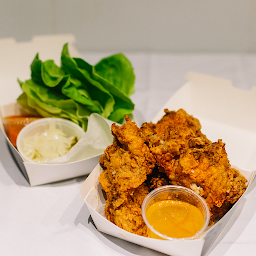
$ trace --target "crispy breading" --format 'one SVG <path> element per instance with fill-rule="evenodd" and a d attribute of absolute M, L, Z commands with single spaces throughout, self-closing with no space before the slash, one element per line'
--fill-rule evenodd
<path fill-rule="evenodd" d="M 139 194 L 144 195 L 144 193 L 139 193 L 135 191 L 149 191 L 142 188 L 138 189 L 143 183 L 147 179 L 147 175 L 151 173 L 155 165 L 155 160 L 149 149 L 142 138 L 139 135 L 139 129 L 136 124 L 132 122 L 130 118 L 126 117 L 126 123 L 120 126 L 113 124 L 111 128 L 114 139 L 113 144 L 106 149 L 104 153 L 106 153 L 100 157 L 100 163 L 103 168 L 103 171 L 100 176 L 99 180 L 103 189 L 106 193 L 107 199 L 105 210 L 107 219 L 126 230 L 134 233 L 141 234 L 145 231 L 145 225 L 142 218 L 140 208 L 143 200 L 135 200 L 135 196 Z"/>
<path fill-rule="evenodd" d="M 165 116 L 156 124 L 142 124 L 141 135 L 146 140 L 149 147 L 157 162 L 157 165 L 164 169 L 172 184 L 184 186 L 192 189 L 201 195 L 206 201 L 210 209 L 214 207 L 220 208 L 224 203 L 233 203 L 237 201 L 244 192 L 246 188 L 246 179 L 238 171 L 231 167 L 225 149 L 225 144 L 220 140 L 213 143 L 209 140 L 200 131 L 201 127 L 200 122 L 195 118 L 187 114 L 183 109 L 176 112 L 165 110 Z M 215 220 L 215 215 L 211 217 Z"/>
<path fill-rule="evenodd" d="M 105 214 L 108 220 L 109 220 L 121 228 L 129 232 L 144 236 L 147 236 L 147 229 L 144 221 L 142 217 L 141 207 L 143 201 L 145 197 L 149 192 L 147 187 L 144 183 L 134 190 L 134 192 L 127 196 L 123 203 L 119 207 L 115 208 L 110 200 L 107 200 L 105 210 Z"/>
<path fill-rule="evenodd" d="M 141 235 L 147 236 L 146 227 L 141 214 L 141 206 L 144 198 L 153 189 L 170 184 L 184 186 L 193 190 L 205 199 L 209 207 L 211 214 L 211 224 L 223 216 L 241 196 L 244 192 L 246 188 L 246 179 L 236 169 L 232 168 L 229 162 L 224 143 L 220 139 L 216 142 L 211 142 L 201 131 L 201 125 L 199 120 L 188 114 L 182 109 L 175 111 L 168 111 L 166 108 L 164 117 L 156 123 L 143 123 L 140 129 L 130 118 L 126 117 L 126 123 L 121 126 L 113 124 L 111 128 L 114 137 L 113 144 L 106 148 L 105 152 L 100 158 L 100 163 L 103 169 L 99 179 L 103 189 L 106 193 L 107 198 L 105 209 L 105 214 L 108 220 L 120 227 L 130 232 Z"/>

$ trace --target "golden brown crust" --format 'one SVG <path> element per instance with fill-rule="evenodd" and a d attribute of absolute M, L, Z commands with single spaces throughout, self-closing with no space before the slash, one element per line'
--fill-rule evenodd
<path fill-rule="evenodd" d="M 201 126 L 198 120 L 187 114 L 183 109 L 176 112 L 166 110 L 166 115 L 155 125 L 150 124 L 148 129 L 146 124 L 143 125 L 142 133 L 142 137 L 146 138 L 148 144 L 152 153 L 157 161 L 157 165 L 162 167 L 172 183 L 190 188 L 199 193 L 207 201 L 210 211 L 214 206 L 219 208 L 225 203 L 234 203 L 239 199 L 246 189 L 246 179 L 238 171 L 231 167 L 225 149 L 225 144 L 220 140 L 213 143 L 207 139 L 205 135 L 200 132 Z M 149 134 L 149 129 L 151 132 L 151 137 Z"/>
<path fill-rule="evenodd" d="M 166 109 L 163 118 L 156 123 L 144 123 L 140 128 L 126 116 L 126 123 L 121 126 L 114 124 L 111 127 L 114 138 L 112 145 L 106 148 L 105 152 L 100 158 L 100 163 L 103 169 L 99 179 L 103 189 L 106 193 L 107 197 L 105 212 L 107 219 L 114 223 L 118 226 L 130 232 L 141 235 L 146 236 L 146 227 L 141 215 L 141 206 L 144 198 L 151 190 L 168 184 L 172 184 L 184 186 L 190 188 L 205 198 L 211 212 L 211 222 L 215 221 L 222 217 L 242 195 L 246 188 L 246 179 L 236 169 L 232 168 L 229 162 L 225 148 L 225 144 L 220 139 L 216 142 L 211 142 L 201 131 L 201 125 L 199 120 L 188 114 L 182 109 L 175 111 L 170 111 Z"/>
<path fill-rule="evenodd" d="M 111 126 L 114 139 L 113 144 L 105 149 L 105 154 L 100 157 L 100 163 L 103 168 L 103 171 L 100 176 L 99 180 L 107 196 L 107 200 L 105 210 L 107 219 L 111 221 L 120 227 L 126 230 L 140 235 L 145 234 L 146 229 L 141 214 L 141 205 L 144 198 L 144 190 L 148 193 L 147 187 L 141 184 L 147 179 L 147 175 L 151 173 L 155 165 L 155 160 L 149 149 L 142 138 L 139 135 L 139 127 L 126 116 L 126 123 L 121 126 L 114 124 Z M 137 200 L 138 196 L 140 196 L 141 200 Z"/>

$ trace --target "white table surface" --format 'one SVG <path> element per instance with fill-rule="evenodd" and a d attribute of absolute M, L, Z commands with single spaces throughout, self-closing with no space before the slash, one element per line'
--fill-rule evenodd
<path fill-rule="evenodd" d="M 0 256 L 16 255 L 23 256 L 46 255 L 51 256 L 62 255 L 66 256 L 77 255 L 129 256 L 134 255 L 148 256 L 153 255 L 157 256 L 164 255 L 153 251 L 99 232 L 94 226 L 88 210 L 84 202 L 79 195 L 80 188 L 86 176 L 52 184 L 30 187 L 15 163 L 8 149 L 4 136 L 0 132 Z M 150 121 L 155 116 L 159 109 L 185 82 L 185 76 L 188 71 L 193 71 L 224 78 L 232 80 L 233 86 L 249 90 L 256 85 L 256 55 L 236 54 L 179 54 L 157 53 L 128 53 L 126 55 L 133 64 L 136 76 L 136 91 L 132 98 L 136 107 L 135 113 L 139 122 Z M 256 247 L 256 190 L 254 181 L 248 194 L 227 225 L 226 231 L 221 234 L 214 248 L 210 251 L 209 256 L 228 256 L 255 255 Z M 83 52 L 82 57 L 93 65 L 101 58 L 112 53 L 97 53 Z"/>

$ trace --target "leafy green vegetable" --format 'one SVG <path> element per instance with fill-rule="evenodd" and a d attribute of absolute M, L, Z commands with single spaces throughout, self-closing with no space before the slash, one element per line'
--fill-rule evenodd
<path fill-rule="evenodd" d="M 71 120 L 79 125 L 85 130 L 87 129 L 88 118 L 91 113 L 97 113 L 115 122 L 123 123 L 124 116 L 132 113 L 134 109 L 134 105 L 129 96 L 134 92 L 135 77 L 132 66 L 128 59 L 122 54 L 116 54 L 100 60 L 94 67 L 81 58 L 71 58 L 68 51 L 68 44 L 64 44 L 61 55 L 61 66 L 59 67 L 55 64 L 53 60 L 47 60 L 44 62 L 39 59 L 39 54 L 37 54 L 31 64 L 31 79 L 24 82 L 18 80 L 23 92 L 16 101 L 31 115 L 38 116 L 48 117 L 52 116 L 64 118 Z"/>
<path fill-rule="evenodd" d="M 102 77 L 109 81 L 110 83 L 118 88 L 122 91 L 127 95 L 129 96 L 134 93 L 134 87 L 129 85 L 134 84 L 135 80 L 135 75 L 134 75 L 132 66 L 130 64 L 129 60 L 122 54 L 118 54 L 102 59 L 99 63 L 95 65 L 94 69 L 97 74 Z"/>

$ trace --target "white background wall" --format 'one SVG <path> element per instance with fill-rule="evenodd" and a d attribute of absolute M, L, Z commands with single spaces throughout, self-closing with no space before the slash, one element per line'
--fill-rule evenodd
<path fill-rule="evenodd" d="M 189 52 L 256 52 L 256 0 L 125 0 L 19 0 L 2 1 L 0 5 L 0 38 L 7 37 L 14 37 L 18 40 L 30 40 L 33 35 L 38 35 L 58 33 L 72 33 L 76 36 L 77 42 L 76 47 L 83 51 L 115 51 L 119 50 L 126 51 L 156 51 Z"/>

